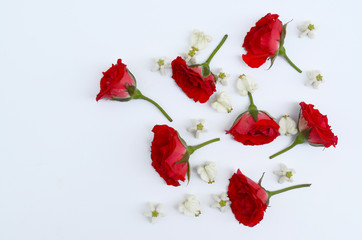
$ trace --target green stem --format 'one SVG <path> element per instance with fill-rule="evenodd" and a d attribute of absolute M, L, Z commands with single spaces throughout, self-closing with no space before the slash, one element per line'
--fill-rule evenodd
<path fill-rule="evenodd" d="M 220 141 L 220 138 L 216 138 L 205 142 L 198 145 L 192 146 L 188 146 L 187 149 L 188 147 L 188 151 L 190 155 L 195 151 L 198 149 L 203 147 L 214 142 Z"/>
<path fill-rule="evenodd" d="M 296 146 L 296 145 L 304 143 L 306 141 L 306 137 L 304 132 L 301 132 L 296 138 L 294 142 L 288 147 L 278 152 L 273 155 L 272 154 L 269 158 L 271 159 L 281 154 L 286 152 Z"/>
<path fill-rule="evenodd" d="M 270 198 L 275 195 L 278 194 L 291 190 L 299 188 L 308 187 L 312 186 L 310 185 L 312 184 L 299 184 L 301 185 L 297 185 L 285 188 L 275 191 L 266 191 L 268 195 L 269 199 Z"/>
<path fill-rule="evenodd" d="M 283 56 L 292 67 L 300 73 L 302 73 L 302 69 L 301 71 L 289 58 L 286 53 L 286 51 L 284 47 L 281 47 L 279 50 L 279 55 Z"/>
<path fill-rule="evenodd" d="M 205 64 L 209 65 L 211 61 L 214 56 L 218 51 L 224 43 L 226 40 L 228 36 L 227 34 L 226 34 L 218 45 L 214 50 L 206 61 Z"/>
<path fill-rule="evenodd" d="M 151 99 L 145 96 L 137 89 L 136 90 L 133 96 L 134 99 L 142 99 L 147 101 L 151 103 L 159 109 L 167 119 L 171 122 L 173 121 L 171 117 L 166 113 L 160 105 Z"/>

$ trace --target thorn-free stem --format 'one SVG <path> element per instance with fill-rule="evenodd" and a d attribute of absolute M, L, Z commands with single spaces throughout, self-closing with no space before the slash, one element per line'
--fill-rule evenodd
<path fill-rule="evenodd" d="M 292 67 L 300 73 L 302 73 L 302 70 L 297 67 L 289 58 L 286 53 L 286 51 L 284 47 L 281 47 L 279 50 L 279 55 L 283 56 Z"/>
<path fill-rule="evenodd" d="M 209 57 L 205 62 L 208 66 L 209 65 L 211 61 L 214 56 L 222 46 L 226 40 L 228 36 L 227 34 L 226 34 L 218 45 L 214 50 Z"/>
<path fill-rule="evenodd" d="M 301 185 L 297 185 L 289 187 L 274 191 L 266 191 L 268 195 L 269 199 L 270 198 L 275 195 L 278 194 L 291 190 L 299 188 L 309 187 L 312 185 L 310 184 L 299 184 Z"/>
<path fill-rule="evenodd" d="M 304 143 L 306 140 L 305 133 L 303 132 L 301 132 L 296 138 L 294 142 L 288 147 L 274 154 L 269 157 L 271 159 L 278 156 L 279 155 L 286 152 L 296 146 L 296 145 Z"/>
<path fill-rule="evenodd" d="M 200 144 L 193 146 L 188 146 L 188 152 L 191 154 L 198 149 L 203 147 L 214 142 L 220 141 L 220 138 L 217 138 L 210 140 Z"/>

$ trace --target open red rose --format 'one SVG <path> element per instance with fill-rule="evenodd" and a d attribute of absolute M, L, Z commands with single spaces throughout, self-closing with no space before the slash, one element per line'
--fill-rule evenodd
<path fill-rule="evenodd" d="M 205 103 L 216 90 L 214 77 L 211 73 L 207 77 L 203 77 L 202 72 L 202 67 L 200 66 L 191 67 L 187 66 L 185 60 L 180 57 L 178 57 L 172 61 L 172 70 L 173 74 L 172 77 L 178 85 L 189 98 L 192 98 L 195 102 L 199 101 L 201 103 Z"/>
<path fill-rule="evenodd" d="M 253 68 L 257 68 L 264 64 L 268 60 L 266 59 L 271 59 L 271 67 L 275 60 L 278 55 L 283 56 L 299 73 L 303 72 L 290 60 L 286 54 L 286 51 L 284 47 L 284 42 L 286 34 L 286 25 L 288 24 L 283 25 L 281 21 L 278 19 L 279 15 L 269 13 L 263 17 L 257 22 L 255 26 L 250 29 L 246 36 L 244 40 L 243 46 L 247 52 L 247 54 L 243 54 L 242 57 L 245 63 L 249 66 Z"/>
<path fill-rule="evenodd" d="M 123 64 L 121 59 L 117 59 L 117 64 L 112 64 L 112 67 L 105 72 L 103 72 L 103 76 L 100 82 L 101 89 L 96 98 L 97 102 L 101 99 L 111 99 L 116 98 L 124 100 L 130 100 L 131 96 L 127 89 L 127 86 L 135 86 L 136 82 L 132 75 L 128 72 L 126 64 Z"/>
<path fill-rule="evenodd" d="M 230 130 L 226 131 L 226 134 L 231 134 L 236 141 L 240 142 L 245 145 L 261 145 L 266 144 L 271 142 L 280 135 L 279 130 L 280 126 L 275 122 L 273 118 L 263 111 L 259 111 L 254 104 L 252 96 L 250 92 L 247 92 L 251 103 L 247 111 L 238 116 Z"/>
<path fill-rule="evenodd" d="M 285 188 L 280 190 L 274 191 L 268 191 L 261 187 L 261 178 L 258 183 L 253 181 L 241 173 L 238 169 L 229 180 L 228 193 L 229 200 L 232 202 L 230 206 L 235 217 L 240 223 L 246 226 L 252 227 L 258 224 L 263 218 L 270 199 L 274 195 L 294 189 L 306 187 L 310 187 L 311 184 L 305 184 L 297 185 Z"/>
<path fill-rule="evenodd" d="M 151 153 L 152 165 L 159 174 L 166 182 L 169 185 L 176 186 L 180 185 L 179 181 L 185 181 L 185 176 L 190 177 L 189 172 L 190 171 L 189 160 L 190 155 L 196 150 L 204 146 L 216 141 L 220 141 L 219 137 L 195 146 L 187 146 L 184 140 L 181 138 L 176 130 L 166 125 L 156 125 L 153 129 L 154 134 L 154 138 L 152 142 Z"/>
<path fill-rule="evenodd" d="M 273 158 L 289 150 L 297 145 L 302 143 L 307 142 L 313 146 L 319 146 L 328 148 L 333 145 L 335 147 L 338 142 L 338 137 L 334 135 L 328 123 L 328 119 L 326 115 L 322 115 L 317 109 L 314 109 L 314 105 L 301 102 L 300 104 L 301 108 L 299 116 L 298 127 L 299 134 L 296 138 L 292 145 L 283 150 L 269 157 Z"/>
<path fill-rule="evenodd" d="M 171 64 L 173 73 L 172 77 L 185 94 L 196 102 L 204 103 L 208 101 L 211 95 L 216 91 L 215 80 L 214 76 L 210 70 L 209 64 L 216 53 L 221 47 L 226 40 L 228 36 L 226 34 L 222 40 L 204 63 L 190 66 L 187 65 L 185 60 L 178 56 Z"/>
<path fill-rule="evenodd" d="M 231 202 L 231 208 L 233 213 L 238 221 L 246 226 L 252 227 L 259 223 L 263 219 L 265 211 L 267 207 L 268 195 L 264 189 L 256 183 L 244 175 L 243 175 L 239 169 L 229 180 L 228 192 L 228 196 Z"/>
<path fill-rule="evenodd" d="M 161 106 L 151 99 L 143 95 L 136 87 L 136 80 L 132 73 L 128 70 L 126 65 L 122 63 L 122 59 L 118 59 L 117 64 L 113 65 L 105 72 L 103 72 L 103 76 L 100 82 L 101 89 L 96 98 L 96 102 L 102 99 L 107 99 L 124 102 L 133 99 L 143 99 L 151 103 L 157 107 L 171 123 L 173 121 L 168 114 L 161 108 Z"/>

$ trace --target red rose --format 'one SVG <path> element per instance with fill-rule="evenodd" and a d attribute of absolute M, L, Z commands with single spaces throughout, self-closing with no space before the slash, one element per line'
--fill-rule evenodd
<path fill-rule="evenodd" d="M 281 34 L 283 27 L 282 22 L 277 18 L 280 17 L 276 14 L 272 14 L 268 13 L 268 14 L 259 20 L 256 24 L 256 26 L 252 27 L 245 37 L 243 46 L 248 53 L 241 56 L 247 65 L 253 68 L 257 68 L 266 62 L 267 59 L 275 55 L 279 48 Z"/>
<path fill-rule="evenodd" d="M 152 165 L 159 174 L 166 182 L 169 185 L 176 186 L 180 185 L 179 181 L 185 181 L 185 176 L 189 177 L 189 173 L 190 169 L 189 164 L 189 158 L 192 153 L 196 150 L 206 145 L 216 141 L 221 140 L 219 138 L 213 139 L 204 143 L 194 146 L 187 146 L 184 140 L 179 136 L 177 131 L 170 127 L 166 125 L 157 125 L 153 127 L 154 137 L 151 148 L 151 153 Z"/>
<path fill-rule="evenodd" d="M 286 25 L 288 24 L 283 25 L 279 19 L 277 14 L 272 14 L 268 13 L 268 14 L 259 20 L 254 27 L 252 27 L 245 37 L 243 45 L 248 54 L 243 54 L 242 57 L 245 63 L 249 66 L 253 68 L 257 68 L 264 64 L 267 59 L 271 59 L 271 67 L 275 60 L 278 55 L 283 56 L 288 62 L 294 68 L 300 73 L 302 72 L 288 57 L 286 54 L 286 51 L 284 47 L 284 42 L 286 34 Z"/>
<path fill-rule="evenodd" d="M 327 148 L 331 146 L 331 145 L 336 146 L 339 138 L 332 133 L 331 128 L 328 124 L 328 119 L 326 115 L 322 115 L 317 109 L 314 109 L 314 105 L 301 102 L 300 104 L 301 108 L 299 117 L 298 128 L 300 132 L 309 129 L 308 137 L 307 141 L 312 145 L 323 146 Z"/>
<path fill-rule="evenodd" d="M 135 86 L 136 84 L 135 80 L 132 75 L 128 72 L 126 64 L 123 64 L 121 59 L 118 59 L 117 64 L 112 64 L 112 67 L 105 72 L 103 72 L 103 76 L 100 82 L 101 89 L 96 98 L 97 101 L 101 99 L 110 99 L 117 98 L 123 100 L 130 100 L 131 96 L 128 91 L 126 86 Z"/>
<path fill-rule="evenodd" d="M 258 110 L 257 118 L 256 122 L 250 112 L 246 112 L 242 114 L 242 115 L 238 117 L 237 121 L 233 124 L 232 128 L 225 133 L 233 135 L 235 140 L 244 144 L 245 145 L 261 145 L 269 143 L 273 141 L 276 137 L 280 135 L 279 132 L 279 125 L 268 115 L 264 112 Z"/>
<path fill-rule="evenodd" d="M 202 70 L 202 66 L 191 67 L 187 66 L 185 60 L 180 57 L 178 57 L 172 61 L 172 70 L 173 74 L 172 77 L 180 88 L 183 90 L 188 97 L 193 99 L 196 103 L 198 101 L 201 103 L 205 103 L 216 90 L 214 77 L 211 73 L 207 77 L 203 77 Z"/>
<path fill-rule="evenodd" d="M 305 184 L 297 185 L 285 188 L 280 190 L 274 191 L 268 191 L 261 187 L 261 182 L 262 178 L 260 179 L 258 184 L 253 181 L 244 175 L 243 175 L 239 169 L 229 180 L 228 192 L 228 196 L 231 202 L 230 206 L 235 217 L 240 223 L 246 226 L 252 227 L 258 224 L 263 218 L 268 204 L 271 197 L 278 194 L 294 189 L 306 187 L 310 187 L 311 184 Z"/>
<path fill-rule="evenodd" d="M 289 150 L 297 145 L 302 143 L 307 142 L 313 146 L 323 146 L 327 148 L 333 145 L 335 147 L 338 142 L 338 137 L 334 135 L 328 123 L 328 119 L 326 115 L 322 115 L 317 109 L 314 109 L 314 105 L 301 102 L 300 104 L 301 108 L 299 116 L 299 120 L 298 125 L 299 134 L 296 138 L 292 145 L 281 151 L 269 157 L 269 158 L 273 158 Z"/>
<path fill-rule="evenodd" d="M 143 95 L 136 87 L 136 82 L 135 78 L 132 73 L 128 70 L 126 65 L 122 63 L 122 59 L 118 59 L 117 64 L 114 65 L 105 72 L 103 72 L 103 76 L 100 82 L 101 89 L 96 98 L 97 101 L 101 99 L 108 99 L 118 101 L 128 101 L 132 99 L 143 99 L 151 103 L 157 107 L 171 123 L 173 121 L 168 114 L 161 108 L 161 106 L 151 99 Z"/>

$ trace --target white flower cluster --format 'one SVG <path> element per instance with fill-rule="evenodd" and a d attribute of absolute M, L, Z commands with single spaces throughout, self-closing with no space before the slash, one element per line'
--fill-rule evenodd
<path fill-rule="evenodd" d="M 222 93 L 218 94 L 216 100 L 212 102 L 211 106 L 216 110 L 219 112 L 224 113 L 229 113 L 233 110 L 232 106 L 232 102 L 230 97 L 228 96 L 226 92 L 220 92 Z"/>
<path fill-rule="evenodd" d="M 300 25 L 297 27 L 301 32 L 299 36 L 300 37 L 308 36 L 310 38 L 314 38 L 315 36 L 316 26 L 309 21 L 306 22 L 301 25 Z"/>
<path fill-rule="evenodd" d="M 180 202 L 179 208 L 178 208 L 181 213 L 184 213 L 184 215 L 192 217 L 198 217 L 201 213 L 200 207 L 200 203 L 196 198 L 194 195 L 190 195 L 188 196 L 187 196 L 185 201 L 181 203 Z"/>
<path fill-rule="evenodd" d="M 207 130 L 204 125 L 205 124 L 205 120 L 203 119 L 199 119 L 197 120 L 193 120 L 193 126 L 187 129 L 190 132 L 195 134 L 193 135 L 197 138 L 199 138 L 201 132 L 202 133 L 207 132 Z"/>
<path fill-rule="evenodd" d="M 308 79 L 309 79 L 306 85 L 311 85 L 316 89 L 318 89 L 319 85 L 325 81 L 324 77 L 322 76 L 320 71 L 318 70 L 313 70 L 315 71 L 311 71 L 307 72 Z"/>
<path fill-rule="evenodd" d="M 199 52 L 200 51 L 206 48 L 209 42 L 211 42 L 212 38 L 210 36 L 206 35 L 202 32 L 198 30 L 194 30 L 190 40 L 191 45 L 187 53 L 183 53 L 182 56 L 185 60 L 185 61 L 189 63 L 194 64 L 196 63 L 196 56 Z"/>
<path fill-rule="evenodd" d="M 253 77 L 243 74 L 241 75 L 240 75 L 237 81 L 237 88 L 239 91 L 240 95 L 244 96 L 248 95 L 248 92 L 253 93 L 258 87 L 258 85 Z"/>
<path fill-rule="evenodd" d="M 279 130 L 280 135 L 295 135 L 298 131 L 296 127 L 296 123 L 289 115 L 285 115 L 280 119 L 279 124 L 280 127 Z"/>
<path fill-rule="evenodd" d="M 217 175 L 216 164 L 213 162 L 208 162 L 204 165 L 202 165 L 198 166 L 197 171 L 200 176 L 201 179 L 210 184 L 214 183 L 215 181 L 216 173 Z"/>
<path fill-rule="evenodd" d="M 159 204 L 155 206 L 153 203 L 149 203 L 150 211 L 151 212 L 146 212 L 144 215 L 144 216 L 149 217 L 151 217 L 151 223 L 156 223 L 156 219 L 159 217 L 163 217 L 165 216 L 164 214 L 160 212 L 160 209 L 163 207 L 161 206 L 163 205 Z"/>
<path fill-rule="evenodd" d="M 278 171 L 274 171 L 274 174 L 278 175 L 280 177 L 279 179 L 279 183 L 284 183 L 286 181 L 292 182 L 294 181 L 293 176 L 296 173 L 294 169 L 289 169 L 285 164 L 281 164 L 280 167 L 281 169 Z"/>
<path fill-rule="evenodd" d="M 160 71 L 161 75 L 165 75 L 166 74 L 165 69 L 170 68 L 171 66 L 170 62 L 168 61 L 166 57 L 161 57 L 163 58 L 154 59 L 154 65 L 152 69 L 151 69 L 153 72 Z"/>

